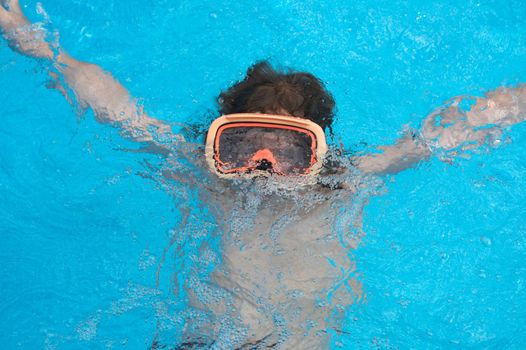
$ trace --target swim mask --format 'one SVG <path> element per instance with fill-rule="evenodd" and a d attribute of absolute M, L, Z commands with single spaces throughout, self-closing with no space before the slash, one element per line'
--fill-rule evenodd
<path fill-rule="evenodd" d="M 251 177 L 272 174 L 291 176 L 289 175 L 308 176 L 316 175 L 321 170 L 323 158 L 327 150 L 325 135 L 321 127 L 315 123 L 306 119 L 286 116 L 263 114 L 242 113 L 222 116 L 212 122 L 207 135 L 206 144 L 206 158 L 211 169 L 220 177 L 233 177 L 241 175 Z"/>

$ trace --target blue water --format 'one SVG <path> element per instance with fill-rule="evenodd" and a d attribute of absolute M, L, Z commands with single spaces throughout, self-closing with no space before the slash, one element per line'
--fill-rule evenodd
<path fill-rule="evenodd" d="M 242 77 L 247 67 L 258 59 L 270 58 L 274 63 L 312 72 L 326 82 L 338 105 L 335 138 L 350 148 L 394 142 L 404 123 L 416 127 L 427 114 L 453 96 L 483 93 L 499 86 L 526 82 L 526 3 L 519 1 L 410 1 L 276 1 L 265 3 L 257 1 L 72 1 L 47 0 L 41 3 L 49 18 L 47 29 L 59 31 L 61 46 L 78 58 L 100 64 L 126 85 L 151 115 L 174 123 L 203 122 L 214 109 L 217 93 Z M 120 138 L 116 130 L 95 123 L 90 112 L 80 118 L 57 91 L 46 89 L 46 64 L 13 53 L 2 40 L 0 47 L 0 136 L 0 281 L 0 342 L 5 349 L 147 348 L 158 329 L 159 318 L 168 332 L 178 330 L 180 319 L 170 317 L 183 307 L 171 289 L 170 281 L 179 269 L 177 262 L 168 258 L 157 287 L 157 269 L 163 250 L 169 243 L 173 228 L 180 224 L 182 207 L 188 206 L 196 217 L 207 214 L 188 188 L 173 188 L 171 192 L 144 174 L 154 176 L 147 164 L 162 164 L 161 158 L 128 151 L 138 147 Z M 373 197 L 366 208 L 363 243 L 353 254 L 366 298 L 349 308 L 343 334 L 333 346 L 348 349 L 434 348 L 519 349 L 526 347 L 526 266 L 526 185 L 523 180 L 526 174 L 526 125 L 518 125 L 508 132 L 510 143 L 490 152 L 478 153 L 449 165 L 435 159 L 387 180 L 381 196 Z M 37 1 L 21 1 L 31 20 L 46 20 L 36 11 Z"/>

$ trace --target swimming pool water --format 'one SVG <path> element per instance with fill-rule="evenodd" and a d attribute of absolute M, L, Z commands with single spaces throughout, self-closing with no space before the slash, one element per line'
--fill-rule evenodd
<path fill-rule="evenodd" d="M 526 81 L 526 4 L 521 1 L 374 1 L 275 1 L 271 2 L 183 1 L 73 1 L 66 3 L 51 0 L 40 3 L 49 17 L 48 29 L 60 31 L 60 44 L 76 57 L 102 65 L 139 97 L 149 114 L 176 123 L 205 121 L 220 90 L 242 77 L 247 67 L 258 59 L 270 58 L 275 63 L 312 72 L 326 82 L 338 105 L 335 135 L 350 149 L 393 142 L 405 123 L 417 127 L 420 120 L 450 97 L 473 94 Z M 44 88 L 47 78 L 44 64 L 12 53 L 3 40 L 0 46 L 0 118 L 0 236 L 1 296 L 0 341 L 6 349 L 146 348 L 150 344 L 160 322 L 169 332 L 180 326 L 177 311 L 184 307 L 174 296 L 170 280 L 180 268 L 176 260 L 168 259 L 156 286 L 158 262 L 176 227 L 180 224 L 182 207 L 188 206 L 195 216 L 207 215 L 188 188 L 175 187 L 169 192 L 150 177 L 158 175 L 147 164 L 161 164 L 161 158 L 131 151 L 138 147 L 121 139 L 116 130 L 94 123 L 91 113 L 79 118 L 58 92 Z M 452 166 L 434 159 L 385 181 L 384 194 L 373 198 L 366 208 L 363 244 L 353 253 L 366 298 L 349 309 L 344 333 L 333 346 L 348 349 L 464 348 L 521 349 L 526 345 L 525 270 L 526 247 L 525 124 L 509 130 L 509 143 L 493 151 L 474 154 L 469 160 L 459 159 Z M 22 1 L 29 18 L 42 21 L 37 1 Z M 196 252 L 189 247 L 186 260 Z"/>

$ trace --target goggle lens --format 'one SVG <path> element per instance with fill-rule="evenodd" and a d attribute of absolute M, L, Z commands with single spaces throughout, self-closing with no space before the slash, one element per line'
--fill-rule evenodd
<path fill-rule="evenodd" d="M 256 170 L 265 170 L 282 174 L 307 174 L 310 168 L 316 161 L 316 138 L 310 131 L 295 127 L 260 123 L 234 123 L 223 125 L 218 131 L 215 143 L 215 158 L 218 170 L 223 173 L 241 172 L 246 173 Z"/>

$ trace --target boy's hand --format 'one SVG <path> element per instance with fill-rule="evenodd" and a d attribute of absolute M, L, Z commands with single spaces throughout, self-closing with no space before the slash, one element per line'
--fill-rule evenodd
<path fill-rule="evenodd" d="M 0 0 L 0 28 L 4 37 L 13 49 L 31 57 L 52 59 L 54 55 L 49 45 L 45 40 L 46 33 L 43 29 L 32 25 L 31 23 L 23 13 L 18 0 Z"/>
<path fill-rule="evenodd" d="M 459 151 L 471 149 L 484 145 L 494 146 L 499 143 L 503 128 L 519 123 L 526 119 L 526 85 L 521 85 L 515 88 L 500 88 L 487 93 L 486 96 L 477 98 L 474 105 L 468 110 L 459 107 L 463 98 L 456 98 L 449 106 L 439 109 L 425 119 L 421 133 L 425 141 L 430 145 L 445 151 Z"/>
<path fill-rule="evenodd" d="M 0 26 L 5 34 L 10 31 L 17 28 L 24 26 L 31 24 L 30 23 L 25 16 L 24 16 L 19 3 L 19 0 L 0 0 Z"/>

